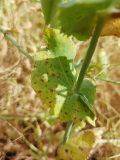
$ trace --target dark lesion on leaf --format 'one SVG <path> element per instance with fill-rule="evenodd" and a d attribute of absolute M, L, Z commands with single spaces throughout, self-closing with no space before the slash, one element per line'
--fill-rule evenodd
<path fill-rule="evenodd" d="M 54 77 L 57 75 L 54 73 L 54 72 L 50 75 Z"/>
<path fill-rule="evenodd" d="M 49 101 L 49 104 L 53 103 L 51 102 L 53 101 Z"/>
<path fill-rule="evenodd" d="M 43 91 L 39 90 L 38 93 L 41 93 Z"/>
<path fill-rule="evenodd" d="M 43 82 L 45 81 L 41 78 L 40 80 Z"/>
<path fill-rule="evenodd" d="M 46 59 L 45 60 L 45 64 L 48 64 L 49 60 L 48 58 Z"/>
<path fill-rule="evenodd" d="M 68 115 L 67 111 L 66 113 L 65 111 L 65 115 Z"/>
<path fill-rule="evenodd" d="M 81 151 L 85 150 L 80 146 L 78 146 L 78 149 Z"/>
<path fill-rule="evenodd" d="M 66 153 L 70 152 L 69 151 L 66 147 L 65 152 Z"/>
<path fill-rule="evenodd" d="M 52 89 L 49 90 L 51 91 L 49 92 L 54 93 L 54 90 Z"/>
<path fill-rule="evenodd" d="M 65 71 L 66 75 L 68 72 L 69 71 Z"/>

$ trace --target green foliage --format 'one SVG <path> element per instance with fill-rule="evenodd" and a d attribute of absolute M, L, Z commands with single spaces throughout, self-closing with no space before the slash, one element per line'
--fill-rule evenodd
<path fill-rule="evenodd" d="M 72 1 L 69 1 L 61 6 L 60 19 L 61 30 L 67 34 L 70 35 L 72 34 L 73 35 L 77 38 L 81 40 L 84 40 L 90 37 L 91 36 L 95 25 L 98 17 L 99 15 L 102 11 L 110 6 L 111 2 L 110 0 L 109 1 L 103 0 L 94 0 L 90 1 L 86 0 L 76 0 Z M 66 20 L 68 19 L 72 19 L 70 21 Z"/>
<path fill-rule="evenodd" d="M 51 27 L 58 27 L 60 28 L 62 32 L 66 33 L 68 35 L 72 35 L 81 40 L 83 40 L 87 39 L 92 35 L 94 27 L 99 16 L 105 16 L 111 14 L 112 10 L 113 7 L 120 3 L 118 0 L 73 0 L 68 0 L 64 2 L 65 1 L 59 0 L 42 0 L 42 4 L 43 10 L 45 16 L 46 22 L 48 25 L 49 23 L 53 26 Z"/>
<path fill-rule="evenodd" d="M 83 82 L 83 83 L 80 90 L 80 95 L 81 99 L 85 99 L 83 100 L 90 105 L 93 105 L 94 103 L 96 92 L 96 88 L 95 84 L 91 81 L 87 79 L 86 78 Z"/>
<path fill-rule="evenodd" d="M 73 60 L 75 56 L 76 52 L 76 49 L 74 44 L 71 39 L 62 34 L 57 30 L 51 29 L 47 29 L 45 33 L 45 39 L 47 43 L 48 48 L 46 48 L 46 51 L 41 51 L 35 58 L 35 66 L 32 72 L 32 85 L 37 94 L 50 109 L 50 112 L 64 122 L 72 121 L 78 123 L 79 123 L 83 120 L 87 120 L 90 123 L 94 125 L 95 118 L 91 107 L 93 103 L 95 96 L 95 87 L 91 81 L 89 80 L 84 80 L 81 90 L 79 95 L 78 95 L 73 91 L 73 87 L 76 80 L 76 74 L 75 70 L 73 66 Z"/>
<path fill-rule="evenodd" d="M 75 55 L 76 51 L 76 50 L 73 43 L 71 39 L 69 39 L 65 36 L 59 33 L 59 31 L 51 29 L 47 29 L 45 34 L 45 38 L 47 42 L 48 47 L 47 51 L 43 51 L 38 54 L 35 58 L 35 68 L 32 73 L 32 83 L 33 87 L 45 104 L 51 108 L 53 113 L 56 115 L 58 114 L 62 104 L 64 103 L 64 98 L 68 92 L 72 89 L 73 84 L 75 80 L 72 72 L 73 71 L 72 61 Z"/>
<path fill-rule="evenodd" d="M 51 56 L 56 58 L 61 56 L 62 58 L 62 56 L 65 57 L 72 62 L 76 54 L 76 49 L 75 45 L 72 40 L 72 39 L 67 37 L 66 35 L 62 34 L 61 34 L 59 30 L 56 30 L 48 28 L 47 30 L 46 28 L 45 35 L 45 39 L 47 43 L 48 47 L 48 51 L 49 49 L 51 53 Z"/>
<path fill-rule="evenodd" d="M 87 158 L 89 155 L 89 153 L 95 142 L 95 136 L 94 132 L 90 131 L 86 131 L 85 133 L 84 131 L 76 134 L 74 134 L 74 135 L 70 137 L 69 141 L 65 144 L 61 145 L 58 150 L 58 160 L 69 160 L 67 159 L 76 160 L 83 160 L 87 159 Z"/>
<path fill-rule="evenodd" d="M 64 121 L 71 121 L 71 120 L 76 123 L 80 123 L 82 120 L 86 120 L 93 125 L 95 125 L 95 117 L 92 110 L 92 107 L 95 99 L 96 89 L 95 85 L 89 80 L 85 79 L 81 87 L 80 93 L 79 95 L 75 94 L 73 94 L 67 97 L 65 102 L 61 110 L 60 117 L 61 120 Z"/>
<path fill-rule="evenodd" d="M 45 18 L 46 24 L 50 24 L 56 26 L 57 22 L 57 17 L 59 10 L 58 5 L 60 1 L 61 0 L 41 0 L 41 4 L 42 4 L 43 11 Z"/>

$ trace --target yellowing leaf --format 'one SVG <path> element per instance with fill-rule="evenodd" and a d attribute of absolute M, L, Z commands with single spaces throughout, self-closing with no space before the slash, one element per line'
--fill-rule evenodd
<path fill-rule="evenodd" d="M 35 61 L 34 68 L 32 72 L 32 85 L 37 94 L 42 100 L 44 103 L 49 109 L 50 113 L 51 113 L 57 117 L 55 118 L 57 118 L 63 122 L 73 121 L 74 122 L 79 123 L 83 120 L 95 125 L 95 116 L 90 106 L 94 104 L 93 103 L 95 96 L 95 87 L 90 80 L 84 80 L 79 94 L 74 93 L 73 90 L 74 83 L 76 80 L 76 74 L 75 70 L 73 66 L 73 60 L 75 56 L 76 52 L 76 49 L 72 39 L 62 34 L 57 30 L 51 29 L 47 29 L 45 33 L 45 39 L 47 43 L 47 46 L 46 51 L 42 51 L 38 54 L 35 57 Z"/>
<path fill-rule="evenodd" d="M 45 39 L 47 43 L 48 47 L 46 51 L 42 51 L 35 56 L 35 66 L 32 72 L 32 78 L 31 76 L 32 81 L 32 85 L 34 89 L 38 95 L 42 100 L 50 109 L 51 112 L 57 116 L 59 113 L 63 103 L 64 103 L 65 99 L 65 97 L 72 88 L 75 78 L 73 74 L 73 69 L 72 62 L 74 58 L 76 53 L 76 49 L 71 39 L 66 36 L 62 34 L 57 30 L 51 29 L 46 29 L 45 34 Z"/>
<path fill-rule="evenodd" d="M 94 113 L 90 110 L 86 104 L 82 101 L 81 100 L 79 96 L 75 94 L 72 95 L 67 97 L 64 103 L 59 116 L 61 121 L 65 122 L 69 121 L 73 121 L 75 123 L 79 123 L 83 120 L 87 121 L 93 125 L 95 125 L 95 117 Z"/>
<path fill-rule="evenodd" d="M 61 145 L 58 150 L 58 160 L 86 160 L 89 155 L 90 152 L 95 142 L 96 137 L 93 131 L 89 130 L 87 131 L 83 131 L 79 133 L 72 135 L 69 140 L 68 143 Z"/>

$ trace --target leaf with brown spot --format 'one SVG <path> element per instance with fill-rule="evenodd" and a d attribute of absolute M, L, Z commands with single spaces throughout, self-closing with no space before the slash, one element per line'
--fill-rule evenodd
<path fill-rule="evenodd" d="M 91 130 L 87 130 L 89 131 L 83 131 L 79 133 L 72 135 L 67 143 L 65 144 L 60 145 L 58 149 L 58 160 L 60 159 L 67 160 L 69 159 L 74 160 L 86 160 L 89 155 L 90 152 L 95 142 L 96 137 L 93 131 Z"/>

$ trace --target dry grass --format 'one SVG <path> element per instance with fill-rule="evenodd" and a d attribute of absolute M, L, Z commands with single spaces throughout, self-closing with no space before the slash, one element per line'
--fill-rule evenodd
<path fill-rule="evenodd" d="M 46 121 L 41 121 L 41 117 L 44 109 L 40 100 L 36 95 L 31 86 L 30 76 L 31 72 L 31 64 L 28 59 L 17 50 L 12 44 L 5 40 L 2 34 L 0 34 L 0 160 L 32 160 L 36 159 L 41 160 L 47 159 L 46 157 L 47 155 L 49 160 L 55 159 L 56 152 L 56 148 L 59 140 L 59 131 L 63 130 L 64 127 L 60 125 L 55 125 L 50 126 Z M 35 0 L 0 0 L 0 27 L 6 29 L 10 35 L 14 36 L 19 43 L 32 55 L 38 51 L 42 45 L 42 33 L 44 22 L 41 11 L 39 2 L 35 2 Z M 120 85 L 109 84 L 101 81 L 97 81 L 98 88 L 97 89 L 97 98 L 96 102 L 95 107 L 97 118 L 97 127 L 104 127 L 105 131 L 103 137 L 104 140 L 111 139 L 115 140 L 119 140 L 120 134 Z M 107 53 L 110 65 L 109 70 L 109 77 L 114 80 L 120 80 L 120 67 L 113 64 L 120 64 L 120 40 L 114 37 L 110 38 L 102 38 L 100 41 L 100 47 L 103 47 Z M 109 142 L 103 145 L 99 144 L 93 152 L 92 156 L 97 160 L 108 160 L 110 156 L 116 155 L 120 154 L 119 152 L 120 148 L 120 143 L 110 144 Z M 87 46 L 86 45 L 80 46 L 84 48 Z M 120 156 L 114 159 L 119 160 Z"/>

